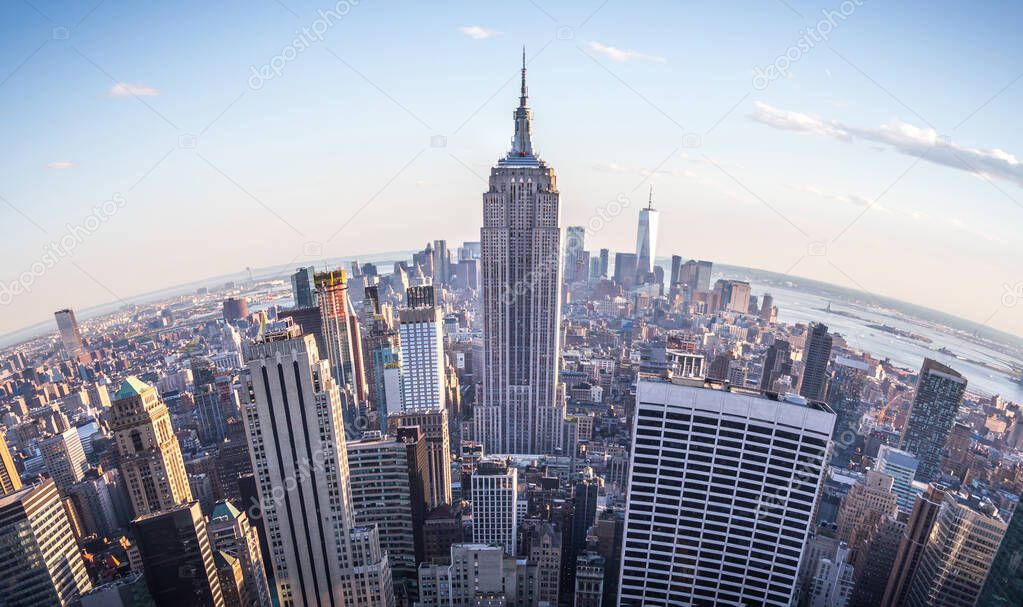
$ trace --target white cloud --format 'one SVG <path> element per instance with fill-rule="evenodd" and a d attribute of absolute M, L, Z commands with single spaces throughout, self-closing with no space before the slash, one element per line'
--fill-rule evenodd
<path fill-rule="evenodd" d="M 808 186 L 796 185 L 789 186 L 796 191 L 813 195 L 822 198 L 846 204 L 882 211 L 888 213 L 890 211 L 872 199 L 862 196 L 854 194 L 843 194 L 831 192 L 813 185 Z"/>
<path fill-rule="evenodd" d="M 611 60 L 619 63 L 623 63 L 635 60 L 659 63 L 665 63 L 667 60 L 663 57 L 646 54 L 631 50 L 626 50 L 602 44 L 591 40 L 587 45 L 590 50 Z"/>
<path fill-rule="evenodd" d="M 497 34 L 497 32 L 493 30 L 476 25 L 471 25 L 469 26 L 462 26 L 458 28 L 460 32 L 475 40 L 481 40 L 490 38 Z"/>
<path fill-rule="evenodd" d="M 801 113 L 782 110 L 758 101 L 751 118 L 756 121 L 778 129 L 815 135 L 843 141 L 858 139 L 881 145 L 881 149 L 893 149 L 908 156 L 919 157 L 931 163 L 959 170 L 985 178 L 996 178 L 1012 182 L 1023 188 L 1023 166 L 1016 155 L 999 148 L 985 149 L 969 147 L 954 143 L 949 139 L 940 135 L 933 128 L 921 127 L 900 121 L 894 121 L 876 128 L 863 129 L 846 126 L 836 121 L 826 121 L 820 118 Z"/>
<path fill-rule="evenodd" d="M 64 170 L 73 168 L 77 166 L 75 162 L 69 161 L 55 161 L 47 164 L 46 167 L 49 169 L 60 170 Z"/>
<path fill-rule="evenodd" d="M 159 95 L 159 91 L 155 88 L 148 86 L 139 84 L 121 83 L 114 84 L 108 92 L 108 96 L 113 97 L 132 97 L 155 96 Z"/>

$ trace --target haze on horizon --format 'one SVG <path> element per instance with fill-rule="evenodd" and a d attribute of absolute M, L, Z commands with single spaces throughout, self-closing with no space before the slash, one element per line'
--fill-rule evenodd
<path fill-rule="evenodd" d="M 0 109 L 9 119 L 0 124 L 0 217 L 6 229 L 0 244 L 0 335 L 43 321 L 61 307 L 85 308 L 252 267 L 319 264 L 325 258 L 418 248 L 429 240 L 478 241 L 487 168 L 509 148 L 522 43 L 527 47 L 535 143 L 558 172 L 563 225 L 588 225 L 587 249 L 634 250 L 637 213 L 651 184 L 661 220 L 658 256 L 680 255 L 801 276 L 929 307 L 1023 336 L 1023 250 L 1016 235 L 1023 216 L 1023 128 L 1016 115 L 1023 89 L 1018 65 L 1020 8 L 913 2 L 892 6 L 875 2 L 742 2 L 726 9 L 659 3 L 590 2 L 435 6 L 283 0 L 252 5 L 139 6 L 114 2 L 5 3 L 0 12 Z M 626 200 L 624 212 L 608 217 L 609 204 Z"/>

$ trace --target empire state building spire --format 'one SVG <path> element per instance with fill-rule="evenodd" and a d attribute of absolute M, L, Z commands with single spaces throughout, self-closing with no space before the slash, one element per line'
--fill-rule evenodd
<path fill-rule="evenodd" d="M 521 78 L 520 103 L 514 113 L 515 125 L 515 131 L 512 143 L 512 148 L 508 155 L 508 159 L 519 158 L 533 159 L 534 155 L 531 140 L 531 127 L 532 113 L 527 104 L 528 98 L 526 79 L 526 62 L 525 47 L 523 47 Z"/>

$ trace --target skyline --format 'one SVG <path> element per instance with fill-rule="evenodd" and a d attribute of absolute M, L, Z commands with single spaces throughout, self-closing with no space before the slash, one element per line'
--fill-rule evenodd
<path fill-rule="evenodd" d="M 1023 323 L 1021 280 L 1011 229 L 1022 177 L 1013 153 L 1023 149 L 1010 109 L 1020 87 L 1009 63 L 1017 44 L 985 8 L 949 10 L 929 25 L 896 32 L 913 8 L 849 3 L 780 3 L 746 8 L 768 35 L 754 44 L 750 27 L 695 10 L 691 13 L 693 45 L 722 36 L 730 45 L 719 55 L 693 64 L 670 28 L 651 22 L 638 31 L 620 19 L 629 7 L 584 3 L 525 11 L 467 5 L 431 14 L 351 1 L 319 40 L 294 31 L 326 23 L 314 3 L 284 2 L 241 14 L 220 6 L 202 21 L 152 6 L 116 18 L 118 5 L 59 3 L 38 12 L 27 2 L 5 7 L 0 96 L 4 111 L 21 119 L 0 127 L 14 144 L 3 150 L 0 208 L 10 233 L 3 245 L 5 289 L 41 259 L 44 243 L 84 231 L 84 237 L 6 305 L 0 335 L 46 320 L 59 308 L 82 309 L 252 267 L 319 264 L 325 258 L 406 249 L 441 234 L 453 242 L 478 240 L 478 193 L 499 150 L 507 149 L 507 111 L 516 93 L 519 45 L 526 43 L 538 147 L 560 174 L 564 225 L 585 225 L 619 195 L 631 201 L 626 211 L 587 236 L 589 249 L 632 250 L 636 218 L 648 185 L 655 185 L 662 226 L 657 256 L 683 255 L 810 278 L 932 308 L 1021 336 Z M 829 43 L 800 51 L 808 25 L 819 31 L 820 10 L 855 6 L 829 33 Z M 307 46 L 255 89 L 252 68 L 266 65 L 301 36 Z M 982 22 L 988 45 L 945 39 L 948 48 L 928 48 L 927 39 Z M 210 48 L 179 48 L 174 37 L 189 28 L 228 34 Z M 789 78 L 757 78 L 791 47 L 799 51 Z M 925 74 L 935 65 L 960 68 L 961 88 Z M 399 49 L 369 33 L 390 30 L 410 42 Z M 884 61 L 894 52 L 917 70 L 893 71 Z M 96 230 L 88 230 L 86 215 L 101 204 Z M 957 276 L 955 290 L 935 277 Z M 961 167 L 986 170 L 980 178 Z"/>

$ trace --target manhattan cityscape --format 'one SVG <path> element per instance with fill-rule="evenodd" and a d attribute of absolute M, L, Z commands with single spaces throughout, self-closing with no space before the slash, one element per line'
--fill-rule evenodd
<path fill-rule="evenodd" d="M 117 607 L 1023 607 L 1023 340 L 1021 134 L 1014 119 L 1020 93 L 1018 7 L 776 0 L 707 6 L 604 1 L 407 4 L 364 0 L 138 4 L 112 0 L 12 0 L 0 8 L 0 93 L 7 144 L 0 167 L 3 266 L 0 283 L 0 606 Z"/>

